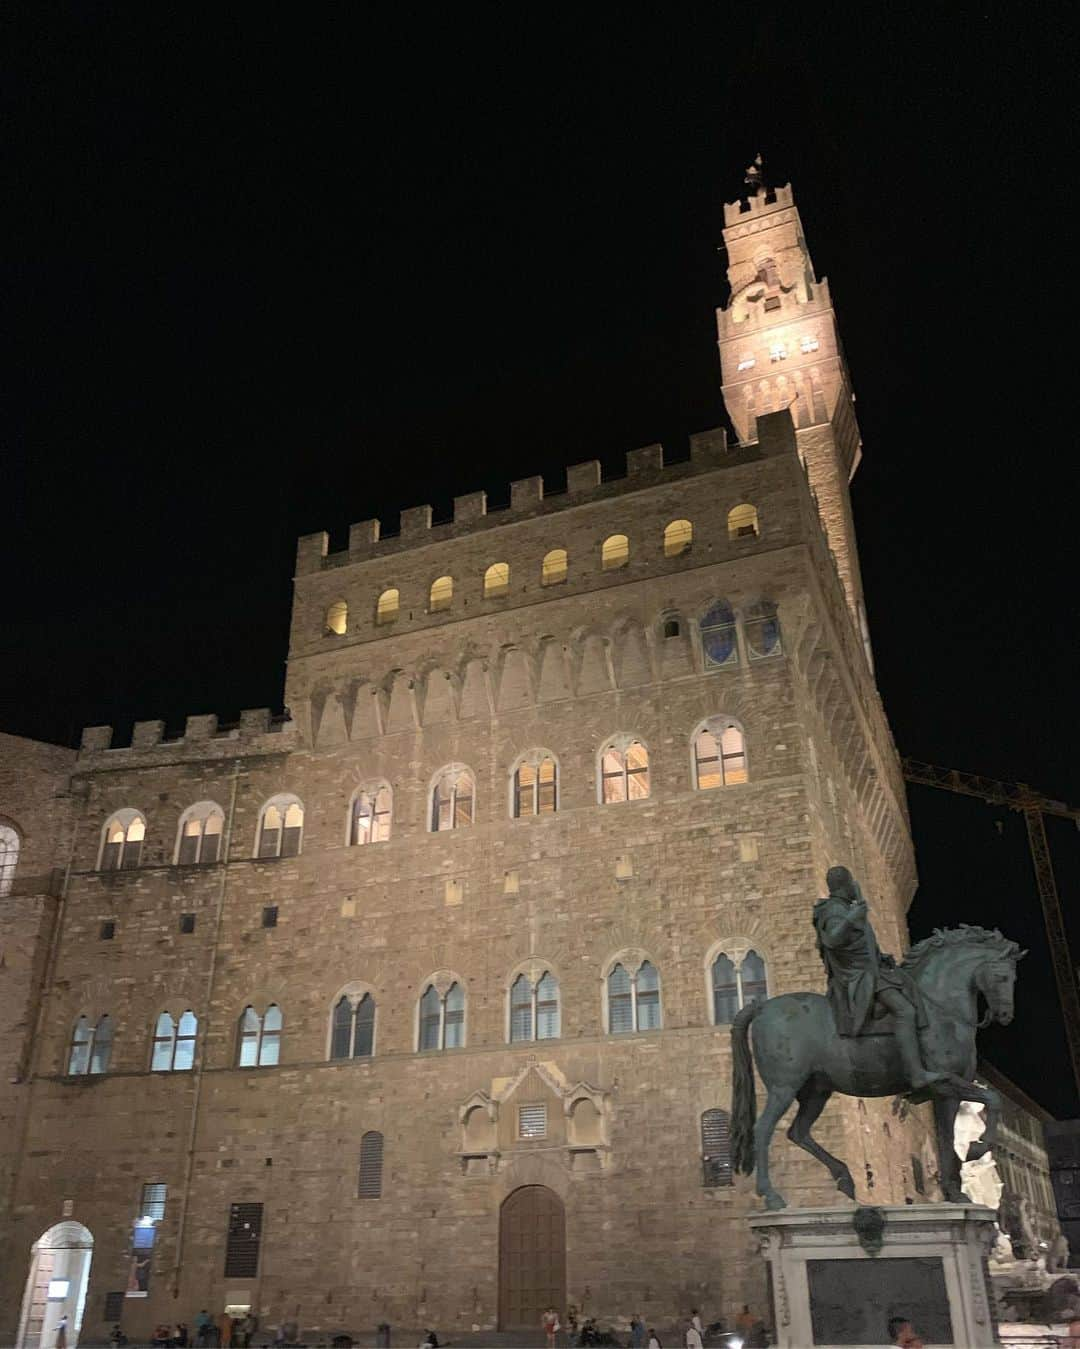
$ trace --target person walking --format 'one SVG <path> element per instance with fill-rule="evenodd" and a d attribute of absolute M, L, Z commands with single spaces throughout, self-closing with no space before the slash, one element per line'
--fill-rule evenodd
<path fill-rule="evenodd" d="M 662 1345 L 654 1328 L 650 1328 L 647 1349 L 662 1349 Z"/>
<path fill-rule="evenodd" d="M 695 1311 L 687 1326 L 685 1336 L 685 1343 L 686 1349 L 703 1349 L 703 1341 L 700 1326 L 700 1319 Z"/>
<path fill-rule="evenodd" d="M 211 1320 L 210 1315 L 204 1307 L 198 1313 L 194 1319 L 195 1335 L 195 1345 L 200 1349 L 204 1349 L 208 1344 L 208 1330 Z"/>
<path fill-rule="evenodd" d="M 67 1342 L 68 1318 L 66 1314 L 61 1316 L 57 1326 L 55 1344 L 55 1349 L 67 1349 Z"/>
<path fill-rule="evenodd" d="M 630 1328 L 630 1336 L 632 1349 L 645 1349 L 646 1337 L 645 1327 L 640 1315 L 635 1314 L 631 1317 Z"/>
<path fill-rule="evenodd" d="M 554 1349 L 556 1335 L 560 1327 L 557 1311 L 550 1306 L 544 1313 L 541 1319 L 541 1325 L 546 1337 L 546 1343 L 547 1349 Z"/>

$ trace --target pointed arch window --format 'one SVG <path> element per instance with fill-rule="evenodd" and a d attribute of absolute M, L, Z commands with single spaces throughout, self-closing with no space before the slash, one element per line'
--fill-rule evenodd
<path fill-rule="evenodd" d="M 607 804 L 648 798 L 650 790 L 648 749 L 642 741 L 631 737 L 618 737 L 603 750 L 600 757 L 600 772 L 601 802 Z"/>
<path fill-rule="evenodd" d="M 219 860 L 224 826 L 224 813 L 214 802 L 200 802 L 185 811 L 180 820 L 176 849 L 176 862 L 180 865 L 215 862 Z"/>
<path fill-rule="evenodd" d="M 358 1197 L 363 1198 L 377 1199 L 381 1197 L 384 1142 L 382 1133 L 376 1131 L 367 1131 L 362 1136 L 361 1140 L 358 1188 Z"/>
<path fill-rule="evenodd" d="M 238 1051 L 238 1067 L 262 1066 L 274 1066 L 279 1063 L 283 1018 L 278 1004 L 270 1004 L 261 1018 L 250 1004 L 244 1011 L 240 1019 L 240 1029 Z"/>
<path fill-rule="evenodd" d="M 659 977 L 656 968 L 646 959 L 633 971 L 619 961 L 607 976 L 608 1028 L 610 1034 L 620 1034 L 657 1029 L 661 1027 L 661 1011 Z"/>
<path fill-rule="evenodd" d="M 717 1108 L 704 1111 L 701 1117 L 701 1128 L 703 1175 L 703 1182 L 706 1187 L 721 1187 L 734 1185 L 734 1180 L 731 1155 L 730 1117 L 725 1110 Z"/>
<path fill-rule="evenodd" d="M 105 827 L 99 870 L 106 871 L 135 869 L 140 865 L 142 848 L 146 831 L 145 817 L 138 810 L 126 809 L 115 813 Z"/>
<path fill-rule="evenodd" d="M 511 986 L 510 999 L 510 1043 L 559 1038 L 560 1031 L 559 983 L 549 970 L 534 984 L 526 973 L 519 974 Z"/>
<path fill-rule="evenodd" d="M 335 1005 L 332 1015 L 330 1053 L 330 1060 L 373 1057 L 373 1051 L 376 1003 L 370 993 L 364 993 L 362 997 L 356 998 L 344 993 Z"/>
<path fill-rule="evenodd" d="M 663 539 L 663 550 L 666 557 L 676 557 L 687 552 L 692 545 L 693 537 L 693 527 L 691 521 L 682 519 L 670 522 L 665 528 Z"/>
<path fill-rule="evenodd" d="M 549 586 L 566 582 L 568 575 L 568 554 L 565 548 L 557 548 L 549 551 L 542 559 L 541 586 Z"/>
<path fill-rule="evenodd" d="M 267 802 L 261 811 L 257 853 L 258 858 L 290 857 L 300 855 L 304 820 L 304 806 L 297 797 L 289 795 L 279 795 Z"/>
<path fill-rule="evenodd" d="M 781 634 L 776 604 L 769 600 L 761 600 L 747 607 L 744 618 L 744 628 L 749 659 L 755 661 L 768 658 L 782 654 Z"/>
<path fill-rule="evenodd" d="M 488 567 L 484 575 L 483 590 L 483 598 L 493 598 L 505 595 L 509 591 L 510 581 L 510 568 L 508 563 L 500 562 Z"/>
<path fill-rule="evenodd" d="M 431 806 L 431 832 L 447 831 L 471 825 L 474 821 L 475 783 L 473 775 L 469 769 L 461 766 L 450 766 L 439 774 L 432 789 Z"/>
<path fill-rule="evenodd" d="M 557 767 L 553 756 L 541 749 L 523 757 L 515 767 L 512 783 L 512 814 L 514 819 L 556 812 L 557 806 Z"/>
<path fill-rule="evenodd" d="M 434 613 L 449 609 L 452 605 L 453 595 L 453 577 L 446 575 L 438 578 L 432 582 L 429 594 L 429 612 Z"/>
<path fill-rule="evenodd" d="M 741 1009 L 768 997 L 765 959 L 752 949 L 735 959 L 723 952 L 718 954 L 712 963 L 713 1020 L 716 1025 L 731 1024 Z"/>
<path fill-rule="evenodd" d="M 112 1019 L 105 1013 L 94 1025 L 86 1015 L 80 1015 L 74 1026 L 68 1052 L 67 1075 L 99 1075 L 108 1071 L 113 1041 Z"/>
<path fill-rule="evenodd" d="M 756 507 L 749 503 L 742 503 L 731 509 L 728 515 L 728 535 L 731 540 L 749 537 L 756 537 L 760 534 L 758 513 Z"/>
<path fill-rule="evenodd" d="M 725 600 L 717 600 L 709 609 L 701 620 L 700 627 L 706 668 L 721 668 L 737 665 L 738 653 L 734 612 Z"/>
<path fill-rule="evenodd" d="M 348 615 L 348 606 L 345 600 L 337 600 L 327 607 L 325 618 L 325 631 L 327 635 L 334 635 L 338 636 L 345 635 L 347 631 Z"/>
<path fill-rule="evenodd" d="M 389 784 L 385 783 L 358 791 L 352 803 L 350 829 L 350 843 L 355 846 L 386 841 L 390 839 L 392 814 L 392 791 Z"/>
<path fill-rule="evenodd" d="M 748 780 L 744 734 L 738 723 L 729 718 L 713 717 L 695 731 L 693 742 L 694 772 L 695 785 L 698 791 L 743 783 Z"/>
<path fill-rule="evenodd" d="M 433 983 L 428 985 L 420 1001 L 420 1015 L 418 1047 L 420 1051 L 446 1049 L 460 1047 L 464 1044 L 465 1028 L 465 1010 L 464 991 L 459 983 L 454 981 L 442 995 Z"/>
<path fill-rule="evenodd" d="M 625 534 L 614 534 L 605 539 L 602 545 L 602 570 L 606 571 L 618 569 L 627 565 L 629 560 L 629 539 Z"/>
<path fill-rule="evenodd" d="M 379 595 L 376 608 L 376 625 L 382 625 L 393 623 L 399 617 L 400 597 L 399 590 L 393 586 L 386 589 Z"/>
<path fill-rule="evenodd" d="M 9 895 L 13 888 L 20 847 L 20 837 L 16 830 L 8 824 L 0 822 L 0 897 Z"/>
<path fill-rule="evenodd" d="M 159 1015 L 155 1027 L 151 1067 L 151 1071 L 190 1071 L 193 1066 L 198 1023 L 194 1013 L 188 1008 L 176 1022 L 168 1011 L 164 1011 Z"/>

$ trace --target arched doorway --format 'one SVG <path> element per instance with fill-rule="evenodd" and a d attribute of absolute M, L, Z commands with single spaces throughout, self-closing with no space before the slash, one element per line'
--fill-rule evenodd
<path fill-rule="evenodd" d="M 49 1228 L 31 1247 L 31 1258 L 20 1321 L 17 1349 L 53 1349 L 61 1316 L 67 1316 L 67 1344 L 70 1349 L 77 1345 L 82 1321 L 93 1249 L 93 1238 L 88 1229 L 78 1222 L 66 1221 Z"/>
<path fill-rule="evenodd" d="M 550 1306 L 565 1316 L 566 1272 L 565 1212 L 561 1199 L 545 1186 L 531 1185 L 514 1190 L 503 1203 L 500 1214 L 499 1257 L 499 1323 L 501 1329 L 539 1328 L 543 1312 Z"/>

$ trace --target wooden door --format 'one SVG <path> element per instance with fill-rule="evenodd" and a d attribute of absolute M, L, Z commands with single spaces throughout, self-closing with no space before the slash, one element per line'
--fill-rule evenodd
<path fill-rule="evenodd" d="M 526 1186 L 513 1191 L 503 1204 L 500 1215 L 499 1283 L 499 1315 L 501 1328 L 539 1330 L 544 1311 L 552 1306 L 565 1322 L 566 1306 L 565 1214 L 562 1202 L 554 1192 L 544 1186 Z"/>
<path fill-rule="evenodd" d="M 25 1335 L 25 1344 L 29 1346 L 39 1346 L 48 1308 L 47 1294 L 54 1267 L 55 1253 L 51 1250 L 42 1250 L 37 1253 L 37 1261 L 31 1277 L 33 1280 L 30 1305 Z"/>

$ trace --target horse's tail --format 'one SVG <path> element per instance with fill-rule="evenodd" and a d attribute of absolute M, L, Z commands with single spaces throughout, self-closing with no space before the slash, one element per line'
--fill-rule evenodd
<path fill-rule="evenodd" d="M 733 1058 L 733 1084 L 731 1118 L 731 1136 L 732 1164 L 735 1171 L 742 1174 L 752 1173 L 755 1163 L 755 1155 L 753 1131 L 756 1118 L 756 1098 L 753 1063 L 749 1042 L 749 1025 L 764 1004 L 755 1001 L 738 1012 L 732 1025 L 731 1034 Z"/>

